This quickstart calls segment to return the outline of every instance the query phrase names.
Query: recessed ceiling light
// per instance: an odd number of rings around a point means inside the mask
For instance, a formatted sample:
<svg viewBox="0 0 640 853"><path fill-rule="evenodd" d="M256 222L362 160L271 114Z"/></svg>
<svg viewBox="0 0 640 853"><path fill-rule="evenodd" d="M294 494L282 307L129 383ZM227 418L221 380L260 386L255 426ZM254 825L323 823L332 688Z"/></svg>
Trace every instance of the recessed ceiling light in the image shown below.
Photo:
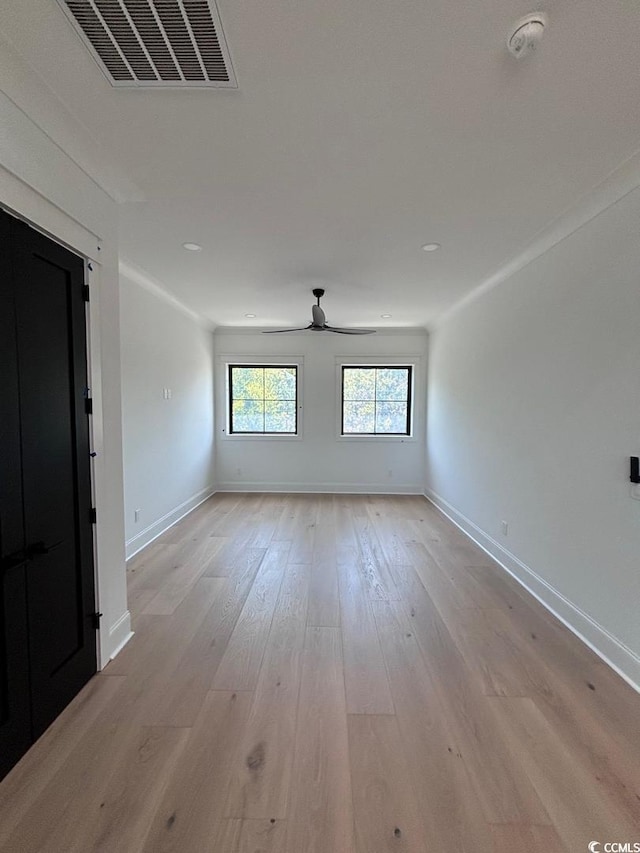
<svg viewBox="0 0 640 853"><path fill-rule="evenodd" d="M389 319L393 316L390 314L387 313L380 315L382 319Z"/></svg>
<svg viewBox="0 0 640 853"><path fill-rule="evenodd" d="M433 252L439 250L442 246L438 243L434 242L432 243L427 243L422 246L422 250L426 252Z"/></svg>
<svg viewBox="0 0 640 853"><path fill-rule="evenodd" d="M256 318L256 314L254 313L245 313L244 317L245 316L247 318Z"/></svg>
<svg viewBox="0 0 640 853"><path fill-rule="evenodd" d="M183 242L182 247L186 250L196 252L201 251L202 247L199 244L191 242Z"/></svg>

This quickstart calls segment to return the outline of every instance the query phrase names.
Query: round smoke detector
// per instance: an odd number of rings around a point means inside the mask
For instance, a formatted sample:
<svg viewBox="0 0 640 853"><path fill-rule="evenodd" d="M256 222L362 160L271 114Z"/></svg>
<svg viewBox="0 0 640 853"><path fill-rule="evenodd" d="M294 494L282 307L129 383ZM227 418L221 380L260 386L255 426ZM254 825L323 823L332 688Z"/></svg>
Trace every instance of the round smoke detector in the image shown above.
<svg viewBox="0 0 640 853"><path fill-rule="evenodd" d="M516 58L520 58L533 52L543 37L544 31L547 24L547 16L543 13L531 13L517 23L507 40L508 51Z"/></svg>

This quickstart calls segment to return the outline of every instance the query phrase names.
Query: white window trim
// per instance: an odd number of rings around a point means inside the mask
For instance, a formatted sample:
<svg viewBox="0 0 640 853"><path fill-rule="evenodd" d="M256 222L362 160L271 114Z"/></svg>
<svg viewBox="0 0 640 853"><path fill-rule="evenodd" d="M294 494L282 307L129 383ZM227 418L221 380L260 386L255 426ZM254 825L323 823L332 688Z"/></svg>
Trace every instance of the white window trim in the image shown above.
<svg viewBox="0 0 640 853"><path fill-rule="evenodd" d="M356 358L352 356L335 356L335 383L336 387L335 404L336 440L340 442L376 442L413 443L417 442L416 427L416 414L418 410L416 403L416 398L422 388L421 365L421 356L413 354L409 354L402 356L360 356ZM357 434L342 434L342 367L392 367L412 366L411 376L412 380L410 420L411 430L410 435L393 435L377 434L373 435Z"/></svg>
<svg viewBox="0 0 640 853"><path fill-rule="evenodd" d="M299 441L303 439L303 391L304 357L300 355L267 355L263 353L259 355L248 355L222 354L218 356L218 380L217 387L223 389L223 398L218 397L218 412L216 416L218 436L225 441L255 441L259 442L272 441L280 442L287 441ZM230 433L229 388L229 365L253 364L260 366L295 366L297 370L297 433L293 434Z"/></svg>

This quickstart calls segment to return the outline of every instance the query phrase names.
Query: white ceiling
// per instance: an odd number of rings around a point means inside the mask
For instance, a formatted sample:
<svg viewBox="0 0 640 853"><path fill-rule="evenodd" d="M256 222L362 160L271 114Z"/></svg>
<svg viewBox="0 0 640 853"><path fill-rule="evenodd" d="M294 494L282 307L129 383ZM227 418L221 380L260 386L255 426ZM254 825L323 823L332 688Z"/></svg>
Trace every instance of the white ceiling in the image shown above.
<svg viewBox="0 0 640 853"><path fill-rule="evenodd" d="M526 0L223 0L218 3L239 84L238 90L161 91L112 89L93 61L54 0L1 0L0 31L94 137L125 178L140 188L139 198L122 204L121 253L192 309L220 325L301 325L309 319L312 286L325 286L327 320L337 325L426 326L526 247L535 235L640 148L640 5L634 0L551 0L543 5L551 21L542 45L534 56L518 61L508 55L504 42L512 24L537 7ZM442 243L442 251L426 255L420 246L429 240ZM188 253L180 247L185 240L203 244L202 253Z"/></svg>

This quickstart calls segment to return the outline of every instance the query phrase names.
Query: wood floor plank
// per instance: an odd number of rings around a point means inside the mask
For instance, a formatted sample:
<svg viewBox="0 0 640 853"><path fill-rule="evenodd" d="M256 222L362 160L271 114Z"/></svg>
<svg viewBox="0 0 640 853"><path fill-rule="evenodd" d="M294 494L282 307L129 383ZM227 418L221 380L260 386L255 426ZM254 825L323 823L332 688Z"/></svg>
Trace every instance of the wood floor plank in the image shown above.
<svg viewBox="0 0 640 853"><path fill-rule="evenodd" d="M406 546L406 537L404 527L404 519L400 519L395 512L391 512L386 497L372 502L370 500L365 510L375 530L383 554L388 564L406 564L411 562L410 556Z"/></svg>
<svg viewBox="0 0 640 853"><path fill-rule="evenodd" d="M161 544L174 544L183 545L188 541L198 538L203 530L211 533L211 528L215 525L218 518L226 512L225 506L229 500L233 500L236 505L238 503L237 496L221 494L216 494L209 498L161 534L156 541Z"/></svg>
<svg viewBox="0 0 640 853"><path fill-rule="evenodd" d="M338 565L344 563L351 564L359 554L359 544L353 521L354 515L354 497L349 495L335 495L333 503L333 525L335 532L336 557Z"/></svg>
<svg viewBox="0 0 640 853"><path fill-rule="evenodd" d="M226 811L229 817L282 819L286 817L295 738L302 651L304 647L310 566L289 564L286 570L267 643L251 710L234 763Z"/></svg>
<svg viewBox="0 0 640 853"><path fill-rule="evenodd" d="M393 853L426 853L427 848L414 789L409 780L408 768L404 758L397 721L394 716L350 715L348 721L349 745L357 853Z"/></svg>
<svg viewBox="0 0 640 853"><path fill-rule="evenodd" d="M306 633L297 725L294 763L286 838L282 853L333 853L354 850L352 800L341 644L339 630L332 628L308 628Z"/></svg>
<svg viewBox="0 0 640 853"><path fill-rule="evenodd" d="M267 638L270 630L273 613L276 604L289 550L288 544L276 543L268 549L230 638L212 683L212 688L218 690L253 690L256 684Z"/></svg>
<svg viewBox="0 0 640 853"><path fill-rule="evenodd" d="M163 853L382 853L387 850L490 853L568 853L585 849L588 840L635 840L640 822L640 697L525 590L421 496L236 494L214 495L128 562L127 575L135 637L83 690L0 785L0 849L9 853Z"/></svg>
<svg viewBox="0 0 640 853"><path fill-rule="evenodd" d="M412 786L419 804L427 850L473 850L479 853L491 853L492 843L480 799L462 757L462 744L456 731L450 726L448 716L439 699L434 679L427 669L410 625L405 624L404 616L393 603L376 603L374 608L394 699L399 730L402 740L405 760L410 772Z"/></svg>
<svg viewBox="0 0 640 853"><path fill-rule="evenodd" d="M8 838L5 849L22 853L67 853L85 814L94 813L105 796L122 755L131 751L139 736L139 727L134 724L113 725L96 722L83 737L78 748L72 752L48 785L34 801Z"/></svg>
<svg viewBox="0 0 640 853"><path fill-rule="evenodd" d="M217 829L212 836L211 851L218 851L226 853L237 853L240 849L242 826L242 819L226 819L219 822Z"/></svg>
<svg viewBox="0 0 640 853"><path fill-rule="evenodd" d="M292 542L299 528L299 520L304 511L296 495L287 494L283 496L282 506L277 525L272 538L272 542ZM299 496L301 500L305 496Z"/></svg>
<svg viewBox="0 0 640 853"><path fill-rule="evenodd" d="M456 613L455 618L445 618L445 623L469 670L480 684L484 695L522 697L531 695L531 684L526 667L523 667L521 651L514 642L502 611L473 608L464 608Z"/></svg>
<svg viewBox="0 0 640 853"><path fill-rule="evenodd" d="M149 547L153 550L148 553L146 549L135 557L127 567L127 582L128 590L134 592L140 589L152 589L155 593L161 587L165 577L179 564L180 546L176 544L167 544L155 542Z"/></svg>
<svg viewBox="0 0 640 853"><path fill-rule="evenodd" d="M453 563L452 559L448 561L448 566L443 567L424 544L412 542L406 545L410 557L410 561L439 611L443 617L450 616L455 619L458 611L464 608L474 606L474 601L469 597L465 595L464 590L453 581L451 567Z"/></svg>
<svg viewBox="0 0 640 853"><path fill-rule="evenodd" d="M590 699L591 694L604 688L598 679L596 691L576 687L570 682L561 678L555 669L537 660L529 660L530 649L522 649L520 658L526 670L530 687L530 695L553 729L571 749L572 753L582 756L582 760L590 766L593 774L620 804L625 804L627 810L633 813L640 802L640 735L630 740L621 732L616 720L606 713L606 709ZM618 700L631 705L633 701L631 695L624 700L624 690L618 690Z"/></svg>
<svg viewBox="0 0 640 853"><path fill-rule="evenodd" d="M286 829L286 823L280 820L243 820L238 853L280 853L284 848Z"/></svg>
<svg viewBox="0 0 640 853"><path fill-rule="evenodd" d="M355 563L350 567L343 564L339 570L339 580L341 611L341 625L347 712L351 714L394 714L394 706L378 637L376 625L360 571Z"/></svg>
<svg viewBox="0 0 640 853"><path fill-rule="evenodd" d="M299 495L295 512L295 525L292 531L291 547L289 553L289 561L296 564L308 564L312 562L317 532L317 506L315 496Z"/></svg>
<svg viewBox="0 0 640 853"><path fill-rule="evenodd" d="M532 826L512 824L492 825L491 829L494 846L494 853L535 853L572 853L564 847L555 829L550 826Z"/></svg>
<svg viewBox="0 0 640 853"><path fill-rule="evenodd" d="M151 823L143 849L149 853L168 853L172 851L209 851L222 819L233 758L247 718L252 695L248 692L211 691L207 696L199 717L194 724L158 810Z"/></svg>
<svg viewBox="0 0 640 853"><path fill-rule="evenodd" d="M218 613L217 602L225 591L226 580L201 578L194 586L172 616L154 616L144 617L144 629L137 633L123 652L106 670L112 674L126 674L129 678L117 703L111 703L105 713L109 712L111 722L137 721L149 725L161 724L157 718L158 712L168 694L167 687L193 639L212 613Z"/></svg>
<svg viewBox="0 0 640 853"><path fill-rule="evenodd" d="M438 610L420 580L407 571L402 579L398 578L403 600L392 604L398 615L398 620L404 620L419 645L425 663L456 738L483 807L488 821L498 823L524 822L534 824L549 824L549 818L536 792L516 759L503 742L487 698L483 694L475 673L468 668Z"/></svg>
<svg viewBox="0 0 640 853"><path fill-rule="evenodd" d="M636 802L632 813L603 785L580 754L570 749L545 718L533 700L526 698L496 698L486 700L492 703L504 737L519 757L552 819L554 827L568 851L586 849L591 840L636 840L640 825L640 802Z"/></svg>
<svg viewBox="0 0 640 853"><path fill-rule="evenodd" d="M360 554L360 568L366 587L368 596L374 601L379 600L385 601L398 599L398 593L386 560L376 535L373 524L367 517L355 516L353 522L357 537Z"/></svg>
<svg viewBox="0 0 640 853"><path fill-rule="evenodd" d="M132 624L137 624L138 617L140 616L147 605L156 595L157 591L153 589L141 587L135 590L129 590L127 599L128 607L131 616Z"/></svg>
<svg viewBox="0 0 640 853"><path fill-rule="evenodd" d="M160 725L191 726L197 717L212 683L237 621L253 583L258 567L251 564L243 564L242 571L238 575L223 579L200 579L224 583L223 589L181 653L171 670L164 669L165 675L162 682L163 692L161 697L156 700L148 719L149 724ZM169 683L172 689L166 689Z"/></svg>
<svg viewBox="0 0 640 853"><path fill-rule="evenodd" d="M308 625L314 627L340 627L340 610L337 563L335 556L327 556L321 555L315 552L311 568L311 582L309 598ZM331 531L324 531L331 535Z"/></svg>
<svg viewBox="0 0 640 853"><path fill-rule="evenodd" d="M207 569L213 556L220 550L226 540L221 537L206 536L202 539L195 551L180 564L164 581L161 587L146 605L142 612L147 615L171 615L184 599L195 583Z"/></svg>
<svg viewBox="0 0 640 853"><path fill-rule="evenodd" d="M106 707L113 701L117 701L127 679L120 676L96 676L82 690L13 769L0 785L0 850L9 850L7 843L8 837L23 818L30 819L29 813L55 778L64 778L67 785L67 776L59 776L63 767L73 753L78 744L82 743ZM20 844L26 843L21 839Z"/></svg>
<svg viewBox="0 0 640 853"><path fill-rule="evenodd" d="M233 494L221 494L214 496L216 515L209 529L211 535L227 537L234 537L241 533L246 526L246 517L247 505L251 498L241 493Z"/></svg>
<svg viewBox="0 0 640 853"><path fill-rule="evenodd" d="M283 821L270 819L266 820L252 819L246 820L230 818L221 822L216 836L207 850L213 853L281 853L283 848L286 825Z"/></svg>
<svg viewBox="0 0 640 853"><path fill-rule="evenodd" d="M540 824L550 823L549 817L537 793L515 753L508 748L503 739L500 727L493 713L491 698L483 695L468 671L444 626L440 625L431 633L431 639L426 642L423 627L413 624L427 667L431 670L440 699L450 720L450 725L461 745L462 755L482 804L487 820L491 822L522 822ZM440 634L440 639L432 640L434 633Z"/></svg>
<svg viewBox="0 0 640 853"><path fill-rule="evenodd" d="M249 532L245 531L241 536L237 537L226 538L225 544L211 559L207 568L204 573L206 577L232 577L256 570L264 557L267 548L255 548L250 542L251 537Z"/></svg>
<svg viewBox="0 0 640 853"><path fill-rule="evenodd" d="M152 819L160 805L162 796L189 736L189 730L172 727L143 727L139 729L138 736L130 751L123 751L104 795L90 807L83 807L81 820L77 821L73 827L68 827L68 836L63 840L64 850L75 853L85 853L90 850L96 853L110 853L115 850L125 850L136 851L142 849Z"/></svg>

